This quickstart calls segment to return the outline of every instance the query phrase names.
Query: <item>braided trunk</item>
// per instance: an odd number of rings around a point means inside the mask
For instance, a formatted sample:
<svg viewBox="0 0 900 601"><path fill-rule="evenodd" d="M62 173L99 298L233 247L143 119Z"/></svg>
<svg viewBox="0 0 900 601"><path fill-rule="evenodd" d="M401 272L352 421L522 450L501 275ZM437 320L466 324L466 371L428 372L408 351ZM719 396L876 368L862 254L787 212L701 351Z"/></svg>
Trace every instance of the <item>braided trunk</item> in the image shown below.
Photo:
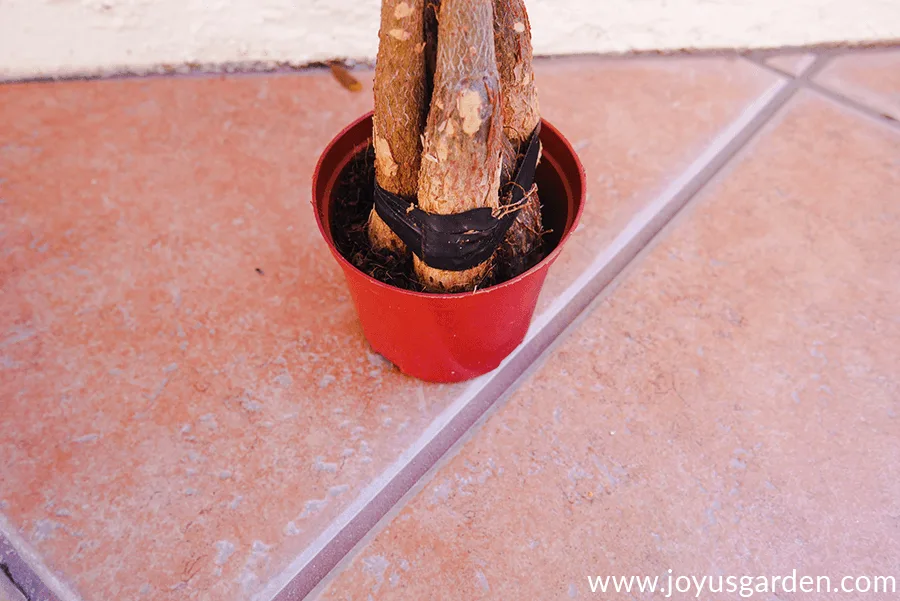
<svg viewBox="0 0 900 601"><path fill-rule="evenodd" d="M505 147L503 172L505 183L513 177L518 157L524 152L526 144L541 120L532 63L533 59L530 24L523 0L494 0L494 30L496 54L501 85L501 105L504 133L508 143ZM506 263L513 274L521 273L530 267L528 262L532 252L541 244L542 226L540 203L535 186L529 193L526 201L498 251L498 259Z"/></svg>
<svg viewBox="0 0 900 601"><path fill-rule="evenodd" d="M405 197L414 197L417 193L421 156L421 136L426 114L426 80L424 15L425 0L383 0L374 86L374 139L376 176L378 184L387 191ZM368 224L368 237L374 249L402 253L406 251L404 244L372 209Z"/></svg>
<svg viewBox="0 0 900 601"><path fill-rule="evenodd" d="M503 140L499 77L495 55L492 0L443 0L438 13L438 40L433 93L425 130L418 191L419 205L425 211L440 214L453 214L480 207L497 208L500 181L501 155ZM427 266L419 257L414 257L415 272L424 286L433 291L456 291L471 290L491 271L492 259L466 271L444 271Z"/></svg>

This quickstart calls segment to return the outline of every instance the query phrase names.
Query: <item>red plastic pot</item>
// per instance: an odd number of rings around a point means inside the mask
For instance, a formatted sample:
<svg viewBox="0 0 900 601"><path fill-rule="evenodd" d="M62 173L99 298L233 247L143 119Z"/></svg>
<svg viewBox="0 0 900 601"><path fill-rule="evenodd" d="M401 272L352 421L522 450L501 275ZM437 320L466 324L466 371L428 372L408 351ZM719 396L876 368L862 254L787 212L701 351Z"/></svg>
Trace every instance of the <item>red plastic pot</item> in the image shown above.
<svg viewBox="0 0 900 601"><path fill-rule="evenodd" d="M372 131L372 116L371 112L351 124L333 139L320 158L313 177L313 206L319 229L344 272L365 335L374 350L398 366L403 373L431 382L455 382L469 379L491 371L522 342L527 332L547 272L580 219L584 202L585 180L583 168L571 145L552 125L544 121L541 128L542 157L536 176L543 208L544 225L553 231L545 240L554 247L542 261L526 272L504 283L473 292L450 294L419 293L390 286L363 273L342 256L335 246L331 232L330 209L338 177L353 157L369 145Z"/></svg>

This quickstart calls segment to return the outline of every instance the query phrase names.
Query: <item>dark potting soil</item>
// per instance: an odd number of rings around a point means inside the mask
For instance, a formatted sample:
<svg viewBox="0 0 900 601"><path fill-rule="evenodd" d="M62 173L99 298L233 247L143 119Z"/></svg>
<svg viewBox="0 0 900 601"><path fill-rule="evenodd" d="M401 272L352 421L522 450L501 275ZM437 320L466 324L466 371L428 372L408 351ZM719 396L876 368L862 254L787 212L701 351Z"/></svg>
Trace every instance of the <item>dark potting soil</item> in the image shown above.
<svg viewBox="0 0 900 601"><path fill-rule="evenodd" d="M421 292L425 290L415 276L411 254L401 257L392 253L372 249L368 239L367 226L369 215L374 205L374 186L375 182L374 149L370 146L351 159L338 177L335 188L335 199L331 206L330 220L333 240L338 251L358 269L380 281L399 288ZM544 257L546 244L541 244L531 252L524 262L525 268L516 270L510 265L496 258L492 274L478 285L479 290L501 283L513 278L535 265Z"/></svg>

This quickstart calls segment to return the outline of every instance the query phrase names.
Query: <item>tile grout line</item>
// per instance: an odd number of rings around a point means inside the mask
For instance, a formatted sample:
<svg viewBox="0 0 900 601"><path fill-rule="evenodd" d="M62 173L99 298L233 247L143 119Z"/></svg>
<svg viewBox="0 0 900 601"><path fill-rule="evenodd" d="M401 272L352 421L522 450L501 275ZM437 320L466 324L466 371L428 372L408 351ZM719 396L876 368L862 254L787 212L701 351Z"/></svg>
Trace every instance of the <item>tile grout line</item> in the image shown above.
<svg viewBox="0 0 900 601"><path fill-rule="evenodd" d="M900 131L900 121L881 113L877 110L835 91L831 90L816 82L810 80L805 82L803 87L824 97L832 102L841 106L851 111L858 113L883 125L898 131Z"/></svg>
<svg viewBox="0 0 900 601"><path fill-rule="evenodd" d="M82 601L80 596L73 591L69 586L62 582L43 561L38 553L17 533L15 528L4 515L0 512L0 541L5 542L12 551L12 557L13 561L7 564L14 576L18 576L22 572L33 578L29 578L32 584L37 583L46 589L35 591L41 595L50 594L49 601ZM20 578L16 578L14 583L18 585Z"/></svg>
<svg viewBox="0 0 900 601"><path fill-rule="evenodd" d="M541 348L534 359L506 390L494 401L487 408L476 420L469 429L462 433L459 437L364 535L308 593L309 599L316 599L355 558L357 551L363 548L400 514L406 505L427 487L435 474L452 461L455 456L474 438L478 436L483 425L504 406L521 385L540 369L552 354L582 322L588 318L597 302L604 298L614 289L615 285L633 263L628 263L625 267L613 275L609 283L601 289L598 295L590 299L584 310L577 314L571 322L564 324L558 336L552 339L546 347Z"/></svg>
<svg viewBox="0 0 900 601"><path fill-rule="evenodd" d="M817 74L835 57L846 53L836 49L813 52L812 55L814 60L804 67L799 74L795 75L781 70L767 63L766 59L779 56L756 52L746 54L742 58L760 68L777 75L790 79L808 81L809 78Z"/></svg>
<svg viewBox="0 0 900 601"><path fill-rule="evenodd" d="M824 53L818 53L811 50L805 53L811 59L806 65L802 66L799 74L795 74L769 64L766 59L777 58L784 55L781 53L777 54L755 51L743 54L742 58L764 69L777 75L791 79L795 79L801 76L814 65L819 57L824 55Z"/></svg>
<svg viewBox="0 0 900 601"><path fill-rule="evenodd" d="M254 597L255 601L298 601L305 598L455 444L500 399L504 397L542 354L688 202L700 190L706 185L793 95L800 85L799 80L781 77L745 108L742 114L719 134L705 151L649 205L639 212L606 249L533 323L523 344L493 372L474 381L391 466L384 470L332 524L293 562ZM816 70L818 60L808 71Z"/></svg>
<svg viewBox="0 0 900 601"><path fill-rule="evenodd" d="M809 66L798 76L793 76L767 64L763 55L751 54L744 57L748 61L773 73L783 76L801 79L801 86L847 109L862 115L892 129L900 131L900 121L888 116L869 106L813 80L812 76L817 75L833 58L849 54L844 52L831 51L816 56L823 60L814 73L809 73L815 63Z"/></svg>

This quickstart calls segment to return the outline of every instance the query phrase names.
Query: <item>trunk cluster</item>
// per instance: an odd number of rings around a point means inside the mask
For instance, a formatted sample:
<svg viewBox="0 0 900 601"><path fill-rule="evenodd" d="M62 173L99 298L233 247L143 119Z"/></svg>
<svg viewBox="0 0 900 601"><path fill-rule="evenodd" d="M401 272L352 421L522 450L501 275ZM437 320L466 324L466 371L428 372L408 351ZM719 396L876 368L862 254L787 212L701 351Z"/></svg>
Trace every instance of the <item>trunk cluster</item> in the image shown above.
<svg viewBox="0 0 900 601"><path fill-rule="evenodd" d="M530 27L523 0L382 0L380 39L374 86L375 105L373 138L377 184L389 192L417 200L419 208L432 214L453 214L481 207L500 208L522 151L541 120L533 72ZM445 292L472 290L490 274L496 261L504 261L515 272L525 271L530 253L541 242L542 224L536 187L529 192L517 218L494 257L466 271L445 271L428 266L419 256L412 256L416 275L427 290ZM398 253L410 251L372 209L367 231L373 248Z"/></svg>

